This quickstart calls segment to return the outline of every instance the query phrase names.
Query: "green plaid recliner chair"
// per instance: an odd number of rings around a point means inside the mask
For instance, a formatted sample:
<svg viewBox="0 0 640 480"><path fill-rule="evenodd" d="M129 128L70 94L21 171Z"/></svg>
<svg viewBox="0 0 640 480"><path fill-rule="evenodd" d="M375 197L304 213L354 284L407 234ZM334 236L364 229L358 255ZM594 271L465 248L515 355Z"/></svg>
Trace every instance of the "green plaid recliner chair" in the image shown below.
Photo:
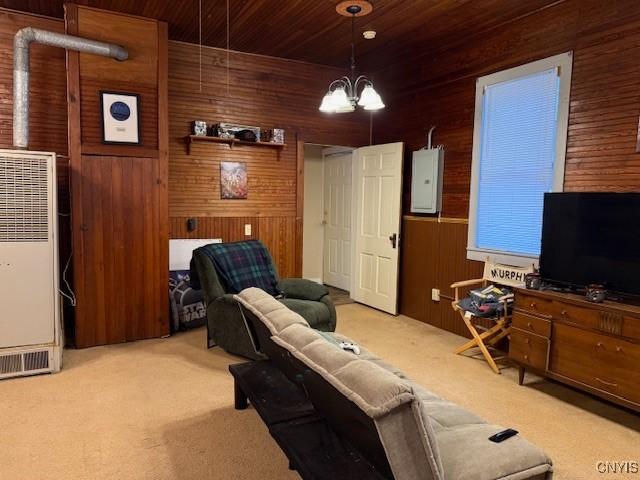
<svg viewBox="0 0 640 480"><path fill-rule="evenodd" d="M325 287L309 280L296 278L279 279L269 251L260 241L250 240L239 242L212 244L194 250L191 262L191 283L193 288L199 288L203 290L207 311L208 348L218 345L228 352L252 359L260 358L254 347L240 310L232 296L249 287L258 287L274 296L290 309L299 314L316 330L331 332L336 330L336 311Z"/></svg>

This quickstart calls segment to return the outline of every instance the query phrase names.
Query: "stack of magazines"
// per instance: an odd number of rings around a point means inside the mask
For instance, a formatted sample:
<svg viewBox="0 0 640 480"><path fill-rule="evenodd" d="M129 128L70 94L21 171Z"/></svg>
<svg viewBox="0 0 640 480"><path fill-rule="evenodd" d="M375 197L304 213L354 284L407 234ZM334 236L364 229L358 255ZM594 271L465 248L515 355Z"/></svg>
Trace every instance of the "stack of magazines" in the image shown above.
<svg viewBox="0 0 640 480"><path fill-rule="evenodd" d="M470 291L470 296L461 300L459 303L460 307L478 317L489 317L500 316L504 315L505 299L508 310L513 302L513 295L511 289L504 287L499 287L494 285L490 285L484 288L475 289Z"/></svg>

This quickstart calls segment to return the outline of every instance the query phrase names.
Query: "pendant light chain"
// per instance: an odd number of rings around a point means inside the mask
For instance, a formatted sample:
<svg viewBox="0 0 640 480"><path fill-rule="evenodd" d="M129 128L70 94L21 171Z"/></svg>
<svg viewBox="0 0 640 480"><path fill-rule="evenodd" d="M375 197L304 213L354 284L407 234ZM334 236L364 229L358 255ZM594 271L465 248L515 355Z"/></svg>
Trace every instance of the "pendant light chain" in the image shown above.
<svg viewBox="0 0 640 480"><path fill-rule="evenodd" d="M355 56L355 13L352 17L351 28L351 80L355 82L355 73L356 69Z"/></svg>
<svg viewBox="0 0 640 480"><path fill-rule="evenodd" d="M227 0L226 3L226 83L227 97L231 96L230 95L230 4L230 0Z"/></svg>

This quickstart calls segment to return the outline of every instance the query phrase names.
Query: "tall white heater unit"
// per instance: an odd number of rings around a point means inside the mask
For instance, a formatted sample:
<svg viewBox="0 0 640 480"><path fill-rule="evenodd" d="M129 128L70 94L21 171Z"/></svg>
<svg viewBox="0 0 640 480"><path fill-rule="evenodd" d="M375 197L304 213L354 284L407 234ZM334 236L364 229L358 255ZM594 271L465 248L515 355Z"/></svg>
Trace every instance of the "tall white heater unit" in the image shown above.
<svg viewBox="0 0 640 480"><path fill-rule="evenodd" d="M4 378L58 371L61 367L63 335L62 331L59 294L55 157L54 153L13 150L0 150L0 379Z"/></svg>

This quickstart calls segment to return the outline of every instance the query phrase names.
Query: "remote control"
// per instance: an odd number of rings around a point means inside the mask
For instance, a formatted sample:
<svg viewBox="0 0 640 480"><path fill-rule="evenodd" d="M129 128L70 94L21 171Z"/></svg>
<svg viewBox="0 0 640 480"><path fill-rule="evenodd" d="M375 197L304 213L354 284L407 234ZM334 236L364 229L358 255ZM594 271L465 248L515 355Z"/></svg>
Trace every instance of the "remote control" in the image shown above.
<svg viewBox="0 0 640 480"><path fill-rule="evenodd" d="M350 351L356 355L360 355L360 349L358 345L352 343L346 342L342 342L341 341L340 346L343 350L347 350Z"/></svg>
<svg viewBox="0 0 640 480"><path fill-rule="evenodd" d="M491 441L497 443L499 443L509 438L518 434L519 432L513 429L507 429L493 435L488 439Z"/></svg>

